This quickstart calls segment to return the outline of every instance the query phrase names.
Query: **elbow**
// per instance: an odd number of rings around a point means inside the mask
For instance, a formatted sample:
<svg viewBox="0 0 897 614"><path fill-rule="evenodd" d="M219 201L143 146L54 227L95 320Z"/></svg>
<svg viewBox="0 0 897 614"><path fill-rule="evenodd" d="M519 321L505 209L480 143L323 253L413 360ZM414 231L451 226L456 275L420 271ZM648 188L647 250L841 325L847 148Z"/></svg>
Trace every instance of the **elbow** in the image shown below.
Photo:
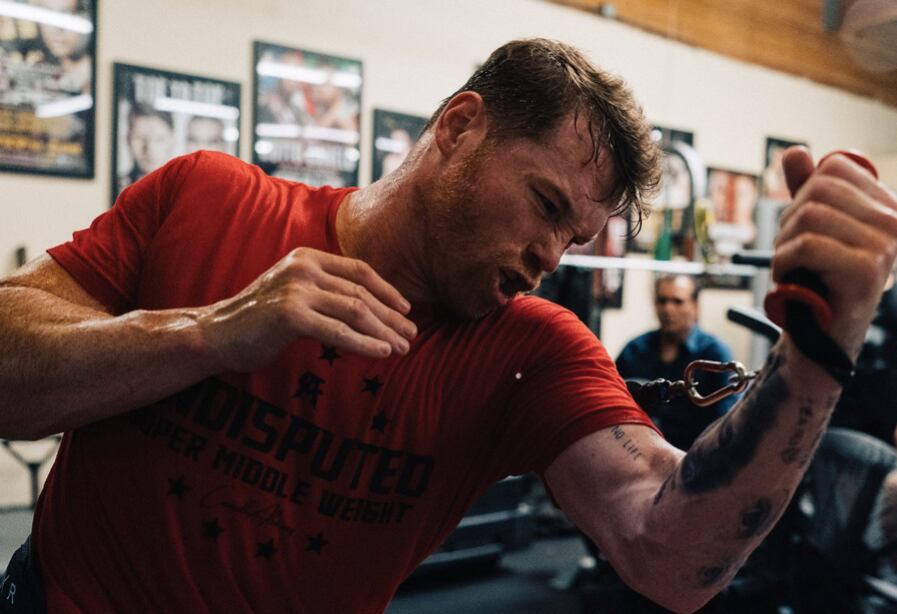
<svg viewBox="0 0 897 614"><path fill-rule="evenodd" d="M4 439L20 441L36 441L58 433L64 430L49 421L39 419L40 416L44 416L49 412L41 412L23 402L11 400L9 395L4 395L0 390L0 439Z"/></svg>
<svg viewBox="0 0 897 614"><path fill-rule="evenodd" d="M711 584L705 583L697 569L691 575L688 570L692 563L688 554L681 548L658 542L648 537L643 536L631 542L626 550L632 555L627 557L615 557L619 560L613 564L619 576L629 587L660 606L675 613L688 614L701 609L726 586L736 570L732 570Z"/></svg>

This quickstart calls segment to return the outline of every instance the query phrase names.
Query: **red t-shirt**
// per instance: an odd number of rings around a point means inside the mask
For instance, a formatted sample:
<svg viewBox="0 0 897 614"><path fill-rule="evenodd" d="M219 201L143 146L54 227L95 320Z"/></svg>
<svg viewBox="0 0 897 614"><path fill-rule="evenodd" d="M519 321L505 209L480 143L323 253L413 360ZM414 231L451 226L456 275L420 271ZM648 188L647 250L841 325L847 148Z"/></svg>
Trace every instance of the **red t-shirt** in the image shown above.
<svg viewBox="0 0 897 614"><path fill-rule="evenodd" d="M461 324L419 319L420 331L407 355L374 360L334 350L306 337L292 344L268 367L250 374L224 373L145 408L67 433L36 510L35 537L51 611L282 612L383 612L399 583L448 536L473 501L494 482L510 474L544 471L560 452L586 434L619 423L652 424L632 400L600 342L568 311L538 298L525 297L481 320ZM222 154L200 152L176 159L124 191L115 206L50 253L85 289L115 313L206 305L236 294L294 248L302 246L339 253L334 224L337 207L349 190L311 187L266 176L261 170Z"/></svg>

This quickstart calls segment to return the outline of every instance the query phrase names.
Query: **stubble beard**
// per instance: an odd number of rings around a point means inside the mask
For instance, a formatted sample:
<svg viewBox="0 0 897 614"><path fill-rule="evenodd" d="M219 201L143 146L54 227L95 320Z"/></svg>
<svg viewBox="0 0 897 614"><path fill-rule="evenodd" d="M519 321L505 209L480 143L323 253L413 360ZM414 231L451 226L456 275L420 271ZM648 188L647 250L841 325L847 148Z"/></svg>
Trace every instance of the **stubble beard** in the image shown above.
<svg viewBox="0 0 897 614"><path fill-rule="evenodd" d="M491 288L486 279L486 271L479 263L483 262L482 250L472 238L479 228L481 207L486 206L477 200L477 189L484 160L492 148L485 143L435 180L421 209L430 283L439 308L448 317L459 320L470 320L485 317L498 307L485 298Z"/></svg>

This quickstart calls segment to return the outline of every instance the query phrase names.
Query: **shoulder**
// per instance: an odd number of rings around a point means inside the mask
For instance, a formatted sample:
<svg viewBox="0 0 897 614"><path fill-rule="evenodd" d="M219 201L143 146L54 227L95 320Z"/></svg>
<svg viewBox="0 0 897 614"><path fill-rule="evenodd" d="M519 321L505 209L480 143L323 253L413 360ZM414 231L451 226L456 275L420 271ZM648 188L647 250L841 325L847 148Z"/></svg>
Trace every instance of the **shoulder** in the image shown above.
<svg viewBox="0 0 897 614"><path fill-rule="evenodd" d="M656 330L652 330L635 337L626 343L621 353L639 352L645 350L653 345L658 333Z"/></svg>
<svg viewBox="0 0 897 614"><path fill-rule="evenodd" d="M727 344L715 336L696 327L691 334L695 348L702 354L709 354L722 360L731 360L732 353Z"/></svg>
<svg viewBox="0 0 897 614"><path fill-rule="evenodd" d="M500 321L515 328L522 328L532 331L536 328L543 329L550 333L556 333L561 330L568 330L592 334L589 330L574 313L562 306L543 298L531 295L514 298L500 314Z"/></svg>
<svg viewBox="0 0 897 614"><path fill-rule="evenodd" d="M591 352L601 347L601 343L593 332L571 311L555 303L539 297L529 295L515 298L502 312L499 322L499 328L510 336L516 337L523 336L533 352L538 354L563 352L568 355L573 355L579 352Z"/></svg>

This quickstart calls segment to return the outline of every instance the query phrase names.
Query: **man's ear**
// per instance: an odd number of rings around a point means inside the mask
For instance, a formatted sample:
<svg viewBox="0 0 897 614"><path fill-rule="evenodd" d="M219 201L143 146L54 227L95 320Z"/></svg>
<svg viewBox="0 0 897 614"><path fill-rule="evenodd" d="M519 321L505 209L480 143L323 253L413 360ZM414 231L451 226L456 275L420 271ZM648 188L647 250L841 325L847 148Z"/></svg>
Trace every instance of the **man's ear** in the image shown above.
<svg viewBox="0 0 897 614"><path fill-rule="evenodd" d="M450 159L458 149L474 146L474 148L486 137L488 126L484 101L478 93L470 91L465 91L454 96L448 102L437 120L434 132L434 140L442 155Z"/></svg>

